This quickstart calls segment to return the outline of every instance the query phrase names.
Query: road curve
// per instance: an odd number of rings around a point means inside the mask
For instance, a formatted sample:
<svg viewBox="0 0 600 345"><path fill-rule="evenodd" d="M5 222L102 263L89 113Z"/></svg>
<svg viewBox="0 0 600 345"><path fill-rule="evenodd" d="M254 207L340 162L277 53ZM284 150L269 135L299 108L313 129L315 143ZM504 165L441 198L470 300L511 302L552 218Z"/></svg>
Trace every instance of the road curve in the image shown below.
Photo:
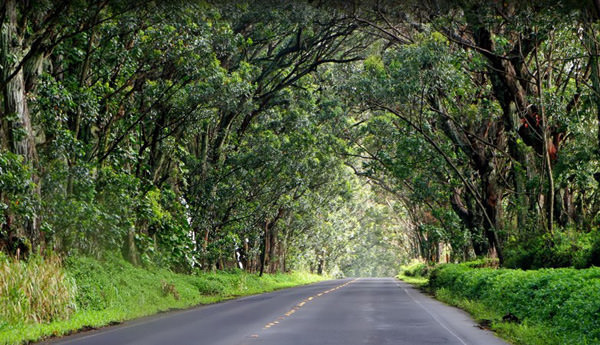
<svg viewBox="0 0 600 345"><path fill-rule="evenodd" d="M458 345L507 345L492 333L478 328L473 320L463 311L447 306L392 278L362 278L335 280L263 294L129 322L117 326L79 334L43 343L55 345L91 345L120 344L133 345L176 344L237 345L344 345L363 344L418 345L435 344Z"/></svg>

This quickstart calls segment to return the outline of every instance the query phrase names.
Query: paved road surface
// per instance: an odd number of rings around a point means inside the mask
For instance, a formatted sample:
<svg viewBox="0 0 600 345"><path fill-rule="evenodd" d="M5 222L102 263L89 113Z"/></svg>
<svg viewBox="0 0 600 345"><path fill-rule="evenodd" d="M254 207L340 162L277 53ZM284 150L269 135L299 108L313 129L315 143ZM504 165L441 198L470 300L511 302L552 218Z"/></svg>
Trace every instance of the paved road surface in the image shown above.
<svg viewBox="0 0 600 345"><path fill-rule="evenodd" d="M259 295L125 323L118 326L87 332L46 343L56 345L105 345L112 344L145 345L163 344L174 345L191 345L196 344L219 345L351 345L357 344L394 345L414 344L419 345L437 344L456 345L495 345L506 344L490 332L479 329L466 313L438 302L422 294L408 285L391 278L360 278L328 281L311 285Z"/></svg>

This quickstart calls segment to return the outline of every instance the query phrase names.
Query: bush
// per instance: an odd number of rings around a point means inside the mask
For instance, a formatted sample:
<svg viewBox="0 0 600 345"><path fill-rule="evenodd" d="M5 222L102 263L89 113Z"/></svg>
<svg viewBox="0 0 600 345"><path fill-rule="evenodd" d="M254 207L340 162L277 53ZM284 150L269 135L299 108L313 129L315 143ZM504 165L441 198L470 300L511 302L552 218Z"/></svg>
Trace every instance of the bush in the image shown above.
<svg viewBox="0 0 600 345"><path fill-rule="evenodd" d="M596 230L587 233L573 230L575 229L558 229L552 234L546 234L542 236L537 236L528 240L520 240L519 242L509 243L505 251L506 260L504 266L508 268L535 269L546 268L576 267L574 268L588 268L592 266L600 266L600 231Z"/></svg>
<svg viewBox="0 0 600 345"><path fill-rule="evenodd" d="M76 308L75 300L76 292L76 286L72 279L68 278L62 268L60 260L55 256L44 258L40 256L32 256L26 261L21 261L5 257L0 251L0 317L8 323L31 322L48 322L59 319L67 318Z"/></svg>
<svg viewBox="0 0 600 345"><path fill-rule="evenodd" d="M560 339L560 344L600 344L600 272L600 268L592 268L581 270L571 268L531 270L527 271L507 269L472 268L467 264L447 264L438 266L430 275L430 286L434 292L443 289L457 297L479 302L501 315L511 315L519 321L527 324L542 325L552 332L556 339Z"/></svg>
<svg viewBox="0 0 600 345"><path fill-rule="evenodd" d="M405 266L401 266L401 271L403 275L410 277L427 277L429 274L430 268L427 264L419 262L414 262L410 264Z"/></svg>

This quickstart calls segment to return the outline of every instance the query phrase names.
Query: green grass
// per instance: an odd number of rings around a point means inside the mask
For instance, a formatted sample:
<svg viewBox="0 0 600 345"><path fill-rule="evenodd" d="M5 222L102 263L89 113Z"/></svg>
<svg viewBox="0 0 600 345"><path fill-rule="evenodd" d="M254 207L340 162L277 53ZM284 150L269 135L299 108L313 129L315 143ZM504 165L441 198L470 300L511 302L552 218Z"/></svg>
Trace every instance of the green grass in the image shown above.
<svg viewBox="0 0 600 345"><path fill-rule="evenodd" d="M401 267L401 272L397 276L397 278L422 289L426 289L430 280L428 278L431 267L430 267L424 263L417 261L413 261L411 264L405 265Z"/></svg>
<svg viewBox="0 0 600 345"><path fill-rule="evenodd" d="M600 344L600 268L580 269L565 268L561 269L546 269L525 271L508 269L494 269L478 263L445 264L428 271L429 283L422 281L428 277L413 277L400 274L399 278L426 287L439 300L466 310L481 324L493 330L513 344L532 345Z"/></svg>
<svg viewBox="0 0 600 345"><path fill-rule="evenodd" d="M19 344L71 333L76 330L101 327L117 322L154 314L158 312L191 307L196 305L212 303L236 297L260 293L315 282L323 279L323 277L306 273L272 274L261 277L238 270L234 271L209 273L199 273L195 275L177 274L165 269L135 267L121 259L113 258L103 261L82 257L70 259L63 263L67 282L71 281L76 288L70 300L75 300L75 309L71 314L54 315L46 322L37 322L23 315L19 318L0 319L0 344ZM11 268L12 273L18 272Z"/></svg>
<svg viewBox="0 0 600 345"><path fill-rule="evenodd" d="M416 286L424 290L427 286L429 281L428 278L424 277L419 277L405 276L407 275L401 273L397 275L397 278L403 281Z"/></svg>
<svg viewBox="0 0 600 345"><path fill-rule="evenodd" d="M480 324L496 332L498 335L512 344L519 345L538 345L561 344L558 337L553 334L547 327L528 323L520 323L502 322L503 315L493 308L481 302L457 296L444 287L435 291L435 297L439 300L445 303L462 309L470 313L475 320Z"/></svg>

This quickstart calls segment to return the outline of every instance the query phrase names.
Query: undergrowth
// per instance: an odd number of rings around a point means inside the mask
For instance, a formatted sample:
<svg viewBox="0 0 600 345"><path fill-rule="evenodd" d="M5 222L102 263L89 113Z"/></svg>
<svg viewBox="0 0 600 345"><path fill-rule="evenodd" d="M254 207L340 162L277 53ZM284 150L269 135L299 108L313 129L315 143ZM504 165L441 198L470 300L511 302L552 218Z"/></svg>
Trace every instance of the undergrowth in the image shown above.
<svg viewBox="0 0 600 345"><path fill-rule="evenodd" d="M429 288L437 298L447 303L458 306L470 312L480 323L489 327L516 344L538 345L569 344L600 344L600 276L600 268L578 269L569 268L532 270L526 271L509 269L473 268L474 264L446 264L437 266L430 274Z"/></svg>
<svg viewBox="0 0 600 345"><path fill-rule="evenodd" d="M35 256L26 261L21 261L6 257L0 251L0 319L2 324L17 323L22 321L35 322L49 322L54 320L68 317L76 310L75 297L77 292L75 282L70 278L66 277L58 258L54 256L46 258Z"/></svg>
<svg viewBox="0 0 600 345"><path fill-rule="evenodd" d="M211 303L240 296L260 293L322 280L321 276L304 273L276 274L267 274L262 277L239 270L205 273L199 272L193 275L179 274L156 267L139 268L118 257L108 257L101 261L85 257L73 257L61 263L57 258L46 259L35 257L25 263L1 258L0 279L0 344L18 344L54 336L64 335L80 329L98 328L112 323L153 314L162 311L190 307L195 305Z"/></svg>
<svg viewBox="0 0 600 345"><path fill-rule="evenodd" d="M429 274L431 267L426 264L419 261L414 261L409 264L402 266L400 272L397 276L397 278L421 288L424 289L427 287Z"/></svg>

